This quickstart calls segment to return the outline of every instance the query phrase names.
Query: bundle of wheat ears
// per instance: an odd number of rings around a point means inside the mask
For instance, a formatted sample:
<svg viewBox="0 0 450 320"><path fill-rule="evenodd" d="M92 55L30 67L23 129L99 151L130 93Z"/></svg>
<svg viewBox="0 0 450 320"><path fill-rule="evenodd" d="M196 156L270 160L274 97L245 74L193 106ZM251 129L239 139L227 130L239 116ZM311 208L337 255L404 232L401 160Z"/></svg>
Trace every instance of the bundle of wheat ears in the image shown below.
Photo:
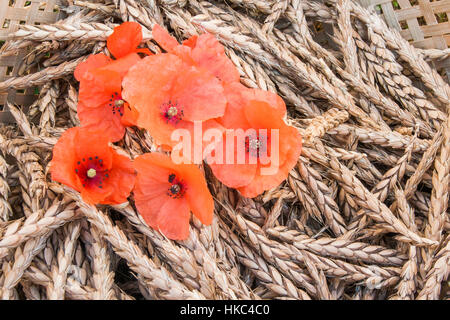
<svg viewBox="0 0 450 320"><path fill-rule="evenodd" d="M19 50L28 50L20 75L0 82L0 92L37 87L38 99L28 108L21 108L9 100L7 105L16 123L0 125L0 298L5 299L328 299L344 300L419 299L449 299L450 225L448 206L450 175L450 88L445 79L429 65L429 60L442 56L414 48L394 30L387 27L381 17L351 0L236 0L214 1L183 0L65 0L60 3L61 19L53 24L21 25L0 48L0 56L14 55ZM74 68L90 55L101 52L108 54L105 40L122 21L136 21L142 26L144 38L141 47L157 53L161 50L152 39L151 30L157 22L181 41L193 35L208 32L216 36L239 71L242 83L248 87L274 91L284 99L288 111L287 122L302 132L303 148L298 163L281 185L253 199L243 197L214 178L207 165L202 166L216 206L211 226L205 226L192 217L188 241L172 241L147 225L137 211L131 195L127 203L115 206L92 206L83 202L79 193L51 180L49 170L53 146L66 129L78 125L77 106L78 85L73 76ZM132 157L155 150L152 138L145 130L132 127L127 129L124 139L113 146Z"/></svg>

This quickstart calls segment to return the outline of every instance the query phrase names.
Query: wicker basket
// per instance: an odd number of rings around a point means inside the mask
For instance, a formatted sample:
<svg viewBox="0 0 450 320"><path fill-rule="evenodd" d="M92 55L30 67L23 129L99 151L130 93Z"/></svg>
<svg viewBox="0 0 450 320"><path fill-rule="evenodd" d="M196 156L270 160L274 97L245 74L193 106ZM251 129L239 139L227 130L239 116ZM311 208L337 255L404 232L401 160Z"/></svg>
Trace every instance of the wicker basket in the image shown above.
<svg viewBox="0 0 450 320"><path fill-rule="evenodd" d="M450 0L398 0L394 1L388 0L359 0L362 5L366 7L374 7L377 12L383 16L388 26L399 31L401 35L415 46L424 49L446 49L450 47L450 24L449 20L450 14ZM446 59L434 62L436 69L440 70L444 69L448 80L450 80L450 57Z"/></svg>
<svg viewBox="0 0 450 320"><path fill-rule="evenodd" d="M55 22L58 18L60 12L58 6L59 0L0 0L0 42L2 43L7 39L8 35L17 30L21 24L47 24ZM6 102L7 100L21 106L27 106L31 104L35 98L35 91L32 87L26 90L11 90L7 93L0 93L0 122L10 122L12 118L6 108ZM17 75L19 64L25 55L25 50L19 53L19 54L0 58L0 82L10 77Z"/></svg>

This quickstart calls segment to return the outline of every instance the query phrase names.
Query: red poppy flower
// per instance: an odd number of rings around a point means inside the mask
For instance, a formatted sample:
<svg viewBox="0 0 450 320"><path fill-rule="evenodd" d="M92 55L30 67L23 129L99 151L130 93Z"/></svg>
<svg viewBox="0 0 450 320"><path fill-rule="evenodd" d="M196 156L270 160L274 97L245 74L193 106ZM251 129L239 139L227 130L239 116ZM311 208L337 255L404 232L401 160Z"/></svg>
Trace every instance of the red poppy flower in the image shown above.
<svg viewBox="0 0 450 320"><path fill-rule="evenodd" d="M269 105L277 112L279 118L283 118L286 114L286 106L282 98L273 92L257 89L248 88L236 81L235 83L231 83L224 86L225 94L227 101L227 106L224 114L218 121L226 128L238 128L241 119L245 119L244 108L243 108L249 101L253 100L266 102Z"/></svg>
<svg viewBox="0 0 450 320"><path fill-rule="evenodd" d="M112 141L118 141L123 137L125 130L125 126L135 125L136 113L121 96L121 82L130 67L140 60L139 55L135 52L142 52L137 47L142 40L142 34L140 25L134 22L127 22L115 28L112 35L108 37L107 42L108 49L117 58L115 61L103 54L99 54L91 56L84 62L79 64L76 69L74 74L76 79L80 82L78 113L82 127L94 126L98 129L103 131L105 135L109 136Z"/></svg>
<svg viewBox="0 0 450 320"><path fill-rule="evenodd" d="M186 62L211 73L225 83L238 82L240 81L240 77L239 72L231 60L225 54L224 48L216 38L212 34L206 33L199 36L194 36L184 41L182 45L164 29L156 23L152 31L152 35L155 41L158 42L163 49L178 56Z"/></svg>
<svg viewBox="0 0 450 320"><path fill-rule="evenodd" d="M132 67L122 82L123 89L122 96L138 112L137 125L148 130L157 143L172 147L177 143L170 138L175 129L186 129L193 135L194 121L202 122L203 128L222 128L214 119L222 116L225 111L226 101L223 87L218 79L208 73L186 63L176 55L165 53L144 58Z"/></svg>
<svg viewBox="0 0 450 320"><path fill-rule="evenodd" d="M223 134L222 144L207 157L207 161L215 176L224 184L240 191L243 196L251 198L277 186L286 179L290 171L295 165L301 152L301 136L295 128L287 125L280 116L280 110L271 105L266 101L249 100L242 108L242 116L227 119L230 128L235 128L226 130L232 135ZM242 129L240 139L236 138L237 128ZM235 145L229 146L232 138Z"/></svg>
<svg viewBox="0 0 450 320"><path fill-rule="evenodd" d="M83 199L86 203L93 204L118 204L126 201L134 185L135 177L135 172L131 160L127 157L119 154L108 145L109 139L103 135L101 131L93 131L88 128L74 127L64 132L54 147L53 152L53 156L50 169L52 180L60 182L80 192Z"/></svg>
<svg viewBox="0 0 450 320"><path fill-rule="evenodd" d="M214 207L213 199L208 189L205 179L197 166L189 164L174 164L169 157L161 153L152 153L139 156L134 161L134 166L137 172L136 184L133 192L136 206L139 212L147 223L153 228L161 231L164 235L173 240L183 240L189 237L189 221L191 212L205 225L211 224Z"/></svg>

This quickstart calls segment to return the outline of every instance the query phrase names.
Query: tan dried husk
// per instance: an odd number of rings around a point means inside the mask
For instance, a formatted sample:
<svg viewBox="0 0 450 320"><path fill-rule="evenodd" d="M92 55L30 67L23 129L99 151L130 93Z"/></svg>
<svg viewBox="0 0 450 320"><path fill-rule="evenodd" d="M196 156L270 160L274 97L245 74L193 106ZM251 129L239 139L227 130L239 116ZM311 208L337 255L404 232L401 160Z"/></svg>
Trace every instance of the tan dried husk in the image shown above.
<svg viewBox="0 0 450 320"><path fill-rule="evenodd" d="M236 0L203 2L195 0L110 0L62 2L60 9L70 14L52 25L25 25L12 34L0 52L0 56L10 56L15 48L29 49L21 73L0 83L0 91L39 87L39 96L29 108L17 107L14 100L7 103L16 123L0 125L0 297L4 299L445 299L450 261L448 238L450 227L448 207L450 167L449 85L424 61L436 58L436 52L413 49L396 31L388 29L382 20L349 0L302 0L280 1ZM254 199L244 198L215 179L206 164L203 169L216 205L212 226L205 226L192 217L189 240L173 242L147 226L135 208L132 195L128 204L95 207L85 204L77 193L50 180L48 172L52 148L63 131L79 124L76 113L77 84L72 75L75 66L90 54L107 51L104 40L121 21L138 21L144 28L143 46L155 52L161 51L151 40L151 29L156 22L164 26L181 40L205 30L216 35L240 73L242 83L250 87L274 91L284 97L288 110L287 122L303 134L303 151L298 163L284 183ZM151 136L143 130L128 128L123 140L114 146L132 157L155 150Z"/></svg>

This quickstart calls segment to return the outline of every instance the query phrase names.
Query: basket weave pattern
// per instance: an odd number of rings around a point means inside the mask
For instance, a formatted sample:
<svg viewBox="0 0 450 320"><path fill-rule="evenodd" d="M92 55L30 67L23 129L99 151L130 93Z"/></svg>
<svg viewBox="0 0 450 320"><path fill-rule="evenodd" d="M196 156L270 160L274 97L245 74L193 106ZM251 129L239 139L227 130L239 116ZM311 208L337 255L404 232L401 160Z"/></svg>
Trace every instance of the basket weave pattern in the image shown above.
<svg viewBox="0 0 450 320"><path fill-rule="evenodd" d="M395 2L388 0L360 0L361 4L366 7L375 7L378 12L382 14L388 26L399 31L401 35L415 46L424 49L447 49L450 45L450 22L447 20L450 15L450 0L439 0L435 1L423 0L399 0ZM436 63L436 69L446 69L447 75L450 74L450 58Z"/></svg>
<svg viewBox="0 0 450 320"><path fill-rule="evenodd" d="M54 22L58 19L59 11L57 7L59 0L2 0L0 3L0 42L6 41L10 34L18 30L19 26L23 24L29 24L33 25L42 24L49 24ZM32 103L35 97L33 89L22 91L11 90L7 93L0 93L0 122L8 122L12 119L9 113L6 109L6 102L7 100L21 106L26 106ZM17 54L0 58L0 81L17 75L20 63L26 54L22 51Z"/></svg>

